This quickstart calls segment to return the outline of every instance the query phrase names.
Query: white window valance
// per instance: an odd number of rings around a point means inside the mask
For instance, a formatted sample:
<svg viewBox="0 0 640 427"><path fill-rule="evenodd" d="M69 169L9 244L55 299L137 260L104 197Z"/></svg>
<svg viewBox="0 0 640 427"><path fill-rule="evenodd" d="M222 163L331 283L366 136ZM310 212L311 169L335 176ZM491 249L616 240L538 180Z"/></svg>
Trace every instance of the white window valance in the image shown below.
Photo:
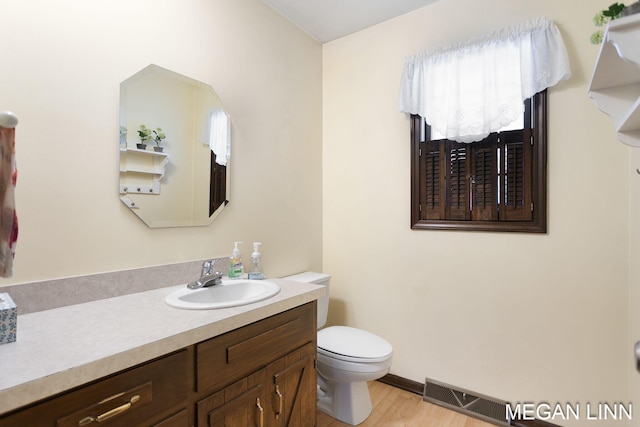
<svg viewBox="0 0 640 427"><path fill-rule="evenodd" d="M215 108L208 112L203 126L201 131L200 140L203 144L208 145L216 156L216 163L225 167L230 156L230 146L231 142L230 131L231 133L230 125L231 125L228 114L221 108Z"/></svg>
<svg viewBox="0 0 640 427"><path fill-rule="evenodd" d="M464 142L479 141L522 116L524 100L564 79L568 79L571 75L567 52L558 28L546 18L541 17L514 27L506 28L484 36L472 39L467 42L420 54L407 59L402 76L399 107L402 112L421 115L433 129L448 139Z"/></svg>

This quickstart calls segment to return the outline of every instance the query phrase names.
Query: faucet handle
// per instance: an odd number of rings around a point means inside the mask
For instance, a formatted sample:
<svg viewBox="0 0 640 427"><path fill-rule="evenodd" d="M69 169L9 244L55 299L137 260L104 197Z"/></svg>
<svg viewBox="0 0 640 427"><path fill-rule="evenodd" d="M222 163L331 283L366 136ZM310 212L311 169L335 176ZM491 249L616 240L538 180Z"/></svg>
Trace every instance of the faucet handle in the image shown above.
<svg viewBox="0 0 640 427"><path fill-rule="evenodd" d="M220 258L216 258L204 261L202 265L202 270L201 277L210 275L214 274L218 275L220 269L216 269L216 265L220 266L218 267L224 266L223 262L227 259L222 257ZM220 273L221 278L225 273Z"/></svg>
<svg viewBox="0 0 640 427"><path fill-rule="evenodd" d="M204 276L209 275L212 273L213 265L213 260L206 260L208 261L204 261L202 265L202 271L201 276Z"/></svg>

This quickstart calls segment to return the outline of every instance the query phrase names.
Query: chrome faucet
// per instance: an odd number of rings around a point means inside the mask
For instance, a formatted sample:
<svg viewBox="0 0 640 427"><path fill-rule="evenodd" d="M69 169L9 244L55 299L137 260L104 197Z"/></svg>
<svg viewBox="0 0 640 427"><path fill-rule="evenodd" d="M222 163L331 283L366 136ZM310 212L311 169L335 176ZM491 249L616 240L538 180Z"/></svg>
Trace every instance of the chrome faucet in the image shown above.
<svg viewBox="0 0 640 427"><path fill-rule="evenodd" d="M189 283L187 286L190 289L197 289L217 285L222 283L223 272L217 271L214 270L215 265L225 258L216 258L214 259L203 262L201 276L197 281Z"/></svg>

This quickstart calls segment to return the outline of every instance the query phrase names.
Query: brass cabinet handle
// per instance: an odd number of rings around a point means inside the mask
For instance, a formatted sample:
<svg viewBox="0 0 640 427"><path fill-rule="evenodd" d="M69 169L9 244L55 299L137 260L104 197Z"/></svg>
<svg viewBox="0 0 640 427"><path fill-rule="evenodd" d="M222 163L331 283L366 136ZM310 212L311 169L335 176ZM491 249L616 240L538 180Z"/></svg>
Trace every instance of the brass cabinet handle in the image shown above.
<svg viewBox="0 0 640 427"><path fill-rule="evenodd" d="M78 426L80 427L88 425L95 421L95 422L100 423L105 421L130 409L133 404L140 400L140 395L133 395L128 402L104 413L95 417L91 416L86 417L82 419L78 422Z"/></svg>
<svg viewBox="0 0 640 427"><path fill-rule="evenodd" d="M276 385L275 388L275 394L277 395L278 401L278 408L275 415L276 415L276 419L278 419L283 410L283 396L280 391L278 385Z"/></svg>
<svg viewBox="0 0 640 427"><path fill-rule="evenodd" d="M256 404L258 409L259 415L259 427L263 427L264 425L264 411L260 403L260 399L258 397L256 400Z"/></svg>

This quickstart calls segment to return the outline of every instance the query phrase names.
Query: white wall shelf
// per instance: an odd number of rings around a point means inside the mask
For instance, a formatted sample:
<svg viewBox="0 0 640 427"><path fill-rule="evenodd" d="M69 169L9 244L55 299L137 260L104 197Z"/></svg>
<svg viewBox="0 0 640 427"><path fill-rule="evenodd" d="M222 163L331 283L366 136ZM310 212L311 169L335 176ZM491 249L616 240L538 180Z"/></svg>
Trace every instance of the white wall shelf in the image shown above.
<svg viewBox="0 0 640 427"><path fill-rule="evenodd" d="M169 157L168 153L128 148L120 148L120 193L125 194L130 193L160 195L160 181L164 175Z"/></svg>
<svg viewBox="0 0 640 427"><path fill-rule="evenodd" d="M627 145L640 147L640 13L612 21L608 24L596 63L589 88L589 95L594 101L600 110L611 117L619 140Z"/></svg>

